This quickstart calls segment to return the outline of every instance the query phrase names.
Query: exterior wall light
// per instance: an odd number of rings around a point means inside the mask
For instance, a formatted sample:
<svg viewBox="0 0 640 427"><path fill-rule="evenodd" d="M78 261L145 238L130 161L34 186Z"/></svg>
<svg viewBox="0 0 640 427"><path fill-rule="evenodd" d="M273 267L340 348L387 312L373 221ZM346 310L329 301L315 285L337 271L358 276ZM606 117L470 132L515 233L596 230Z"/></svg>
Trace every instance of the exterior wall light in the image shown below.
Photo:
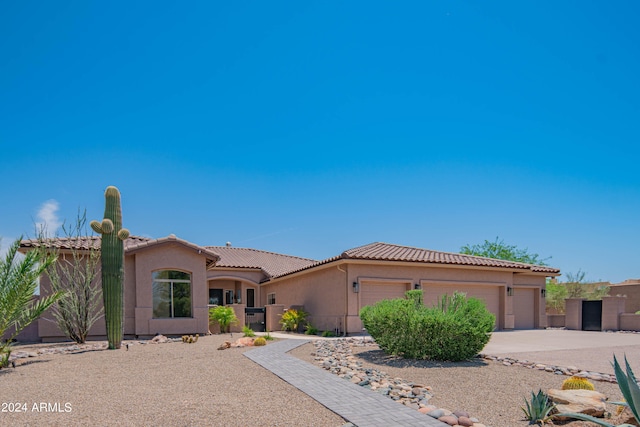
<svg viewBox="0 0 640 427"><path fill-rule="evenodd" d="M358 293L359 291L359 283L357 282L353 282L353 291L354 293Z"/></svg>
<svg viewBox="0 0 640 427"><path fill-rule="evenodd" d="M509 296L513 296L513 288L511 287L507 287L507 295Z"/></svg>
<svg viewBox="0 0 640 427"><path fill-rule="evenodd" d="M414 285L414 289L416 290L420 290L422 288L421 285L422 284L417 283L415 284Z"/></svg>
<svg viewBox="0 0 640 427"><path fill-rule="evenodd" d="M542 298L546 298L546 289L541 289L541 296Z"/></svg>

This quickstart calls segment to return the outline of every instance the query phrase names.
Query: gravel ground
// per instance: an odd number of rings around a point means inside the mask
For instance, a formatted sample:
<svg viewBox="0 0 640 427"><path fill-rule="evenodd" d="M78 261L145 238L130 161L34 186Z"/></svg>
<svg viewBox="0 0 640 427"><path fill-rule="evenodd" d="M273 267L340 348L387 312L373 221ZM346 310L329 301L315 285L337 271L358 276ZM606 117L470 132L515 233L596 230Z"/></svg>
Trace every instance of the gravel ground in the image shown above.
<svg viewBox="0 0 640 427"><path fill-rule="evenodd" d="M0 370L0 425L22 426L31 425L99 425L135 426L141 425L286 426L342 426L346 421L323 406L242 355L247 348L218 351L217 346L230 339L228 335L215 335L200 338L197 344L170 343L162 344L131 344L129 349L89 351L67 354L42 355L35 358L18 360L18 368ZM388 358L376 347L355 347L354 352L366 365L382 369L392 376L432 386L434 396L429 403L452 410L464 409L490 427L518 427L527 425L522 416L521 406L532 391L559 388L564 377L552 373L479 360L466 363L448 364ZM621 400L621 395L616 384L595 382L596 389L608 396L611 401ZM292 351L292 355L313 363L313 344L307 344ZM26 405L26 412L1 412L12 408L8 404ZM593 426L592 423L575 422L565 423L565 427ZM16 347L15 351L50 346L44 344L34 347ZM50 411L39 411L42 402ZM615 411L615 405L608 405L609 411Z"/></svg>
<svg viewBox="0 0 640 427"><path fill-rule="evenodd" d="M524 420L521 407L525 405L524 398L541 389L545 391L551 388L559 389L565 377L548 372L517 366L505 366L500 363L480 360L458 363L437 363L425 361L412 361L388 357L376 346L371 347L353 347L353 353L359 357L365 367L374 367L386 372L393 377L398 377L406 380L431 386L434 397L429 402L438 407L452 410L465 410L488 426L495 427L512 427L527 426L528 422ZM612 402L623 399L616 383L594 382L597 391L604 393ZM315 347L310 343L292 350L291 354L313 364ZM596 426L592 422L571 421L560 425L568 427ZM608 410L614 412L617 406L608 404Z"/></svg>
<svg viewBox="0 0 640 427"><path fill-rule="evenodd" d="M71 354L43 355L33 358L19 360L17 368L0 369L0 426L46 425L51 426L103 425L116 426L170 425L175 426L205 425L210 426L342 426L345 421L334 413L242 355L248 348L233 348L218 352L217 347L226 340L231 340L228 335L214 335L200 338L196 344L171 343L159 344L130 344L129 349L88 351ZM1 412L13 410L18 403L21 410L26 403L26 412ZM41 402L52 411L38 412ZM14 351L22 350L19 345Z"/></svg>

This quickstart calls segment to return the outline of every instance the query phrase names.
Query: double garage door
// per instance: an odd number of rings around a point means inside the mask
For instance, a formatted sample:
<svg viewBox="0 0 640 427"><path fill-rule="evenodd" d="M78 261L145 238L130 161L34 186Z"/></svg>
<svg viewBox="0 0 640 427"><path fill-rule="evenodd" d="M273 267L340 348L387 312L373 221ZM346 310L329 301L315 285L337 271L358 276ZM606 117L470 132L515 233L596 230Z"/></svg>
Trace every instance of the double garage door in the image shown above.
<svg viewBox="0 0 640 427"><path fill-rule="evenodd" d="M499 319L500 315L500 300L501 286L484 286L478 285L466 286L429 284L423 286L423 296L425 305L430 306L437 304L443 294L452 295L455 291L464 292L469 297L473 297L483 300L490 311ZM373 304L383 299L403 298L406 291L410 289L411 284L403 283L384 283L366 282L361 284L360 307ZM535 289L514 288L513 312L515 316L515 329L533 329L535 325Z"/></svg>

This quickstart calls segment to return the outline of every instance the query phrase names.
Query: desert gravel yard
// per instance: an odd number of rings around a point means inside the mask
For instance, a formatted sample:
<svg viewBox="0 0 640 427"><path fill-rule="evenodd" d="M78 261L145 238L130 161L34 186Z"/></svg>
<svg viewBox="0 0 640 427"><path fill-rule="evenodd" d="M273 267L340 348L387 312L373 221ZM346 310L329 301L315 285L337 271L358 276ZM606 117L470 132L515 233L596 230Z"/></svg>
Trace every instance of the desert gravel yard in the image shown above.
<svg viewBox="0 0 640 427"><path fill-rule="evenodd" d="M54 354L19 360L17 368L0 369L0 403L7 412L0 412L0 426L78 426L82 425L119 426L342 426L345 420L242 355L248 348L233 348L222 351L216 349L226 340L231 340L228 334L200 337L198 343L130 344L129 349L88 351L71 354ZM26 412L15 412L18 404L20 409L26 408ZM234 340L241 335L234 334ZM14 351L23 350L18 346Z"/></svg>
<svg viewBox="0 0 640 427"><path fill-rule="evenodd" d="M94 425L139 426L165 425L178 426L342 426L346 421L284 381L242 355L251 347L216 350L224 341L237 339L241 334L234 334L233 339L226 335L202 336L196 344L181 343L145 344L130 342L129 349L81 351L69 354L46 354L19 360L17 368L0 369L0 402L4 411L0 413L0 425L17 426L37 425L58 426ZM485 425L493 427L518 427L527 425L520 408L532 391L560 388L562 381L566 377L543 371L480 360L451 364L389 358L375 347L354 347L353 351L365 365L383 370L392 376L431 386L433 396L430 403L453 411L459 409L467 411ZM621 400L621 395L616 383L594 382L596 389L608 396L610 401ZM292 350L291 355L314 364L314 346L310 343ZM32 351L54 346L48 343L35 346L17 346L14 351ZM568 427L591 426L595 424L576 421L564 425ZM609 411L615 411L615 405L607 405Z"/></svg>

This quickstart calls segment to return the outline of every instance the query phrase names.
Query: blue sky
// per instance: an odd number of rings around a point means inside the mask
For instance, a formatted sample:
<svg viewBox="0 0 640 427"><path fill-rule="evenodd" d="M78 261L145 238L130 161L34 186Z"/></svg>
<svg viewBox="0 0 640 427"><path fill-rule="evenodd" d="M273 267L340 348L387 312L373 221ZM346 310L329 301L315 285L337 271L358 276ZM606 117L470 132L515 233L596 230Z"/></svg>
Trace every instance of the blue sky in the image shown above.
<svg viewBox="0 0 640 427"><path fill-rule="evenodd" d="M201 245L235 245L322 259L376 240L458 253L461 246L497 238L550 259L548 263L567 272L587 271L587 279L617 281L640 277L640 181L636 146L640 140L640 35L638 2L532 1L467 2L455 1L413 2L342 1L284 2L46 2L4 2L0 7L0 230L5 244L22 234L33 235L34 223L47 222L51 231L84 208L90 220L103 218L103 189L115 184L122 192L124 225L134 234L157 238L172 234Z"/></svg>

